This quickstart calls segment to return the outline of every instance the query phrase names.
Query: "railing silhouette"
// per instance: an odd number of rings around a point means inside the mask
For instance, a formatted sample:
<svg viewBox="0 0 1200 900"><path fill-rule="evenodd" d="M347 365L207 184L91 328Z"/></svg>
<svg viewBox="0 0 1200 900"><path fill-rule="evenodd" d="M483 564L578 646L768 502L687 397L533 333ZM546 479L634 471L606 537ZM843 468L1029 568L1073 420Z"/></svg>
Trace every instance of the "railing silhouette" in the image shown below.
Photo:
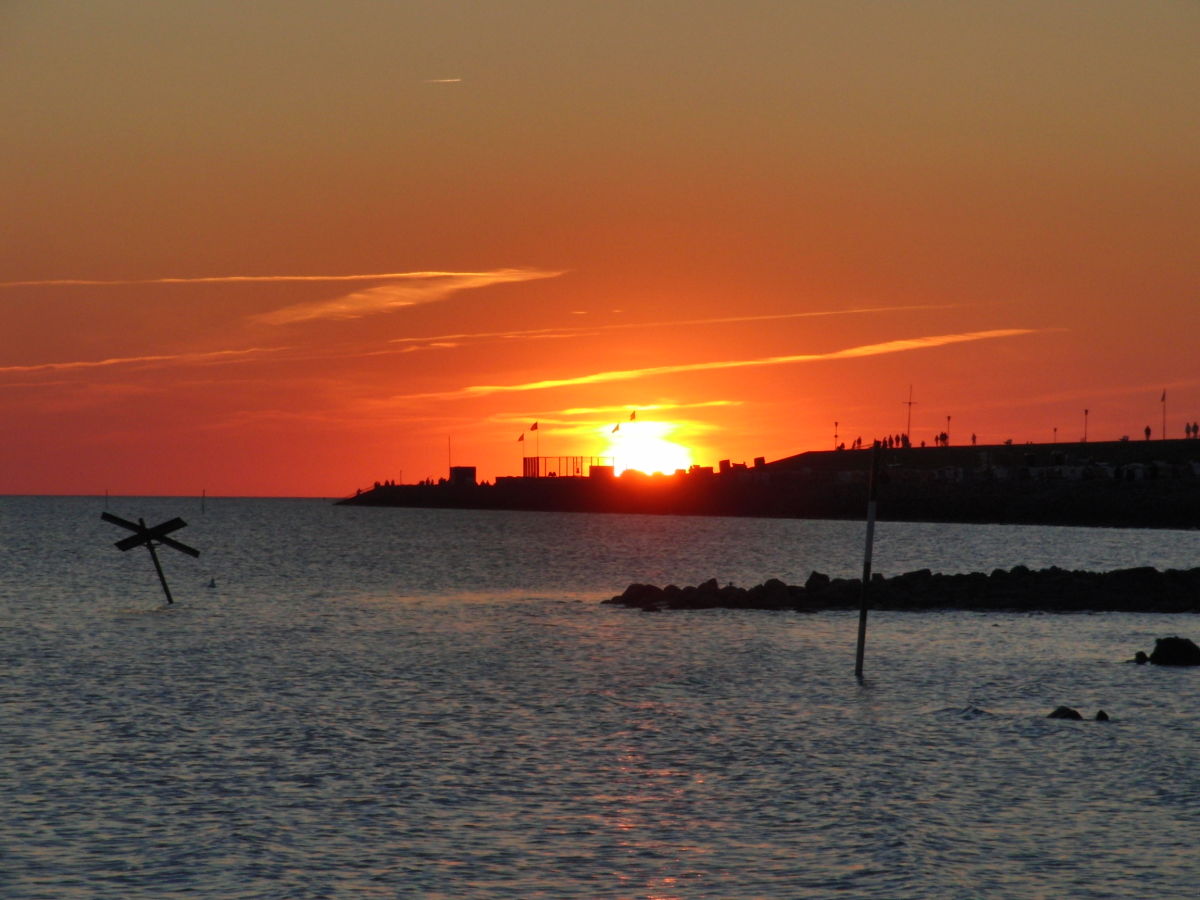
<svg viewBox="0 0 1200 900"><path fill-rule="evenodd" d="M525 456L523 460L523 476L527 478L568 477L589 477L593 467L613 467L612 457L584 456Z"/></svg>

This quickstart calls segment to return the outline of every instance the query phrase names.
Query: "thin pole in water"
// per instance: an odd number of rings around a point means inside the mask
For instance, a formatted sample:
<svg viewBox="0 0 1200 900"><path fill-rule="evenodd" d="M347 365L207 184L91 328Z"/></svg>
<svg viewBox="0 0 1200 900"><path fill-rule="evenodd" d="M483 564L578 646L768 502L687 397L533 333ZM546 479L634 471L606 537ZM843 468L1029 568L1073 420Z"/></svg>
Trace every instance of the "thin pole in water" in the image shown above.
<svg viewBox="0 0 1200 900"><path fill-rule="evenodd" d="M146 544L162 586L168 604L173 604L173 599L171 595L170 590L156 552L155 545L153 540L148 540ZM139 524L144 528L146 527L143 519L139 518Z"/></svg>
<svg viewBox="0 0 1200 900"><path fill-rule="evenodd" d="M866 536L860 600L860 610L856 656L855 675L858 680L862 681L868 611L867 596L871 575L874 530L876 514L878 472L880 461L880 445L877 440L873 445L869 479Z"/></svg>

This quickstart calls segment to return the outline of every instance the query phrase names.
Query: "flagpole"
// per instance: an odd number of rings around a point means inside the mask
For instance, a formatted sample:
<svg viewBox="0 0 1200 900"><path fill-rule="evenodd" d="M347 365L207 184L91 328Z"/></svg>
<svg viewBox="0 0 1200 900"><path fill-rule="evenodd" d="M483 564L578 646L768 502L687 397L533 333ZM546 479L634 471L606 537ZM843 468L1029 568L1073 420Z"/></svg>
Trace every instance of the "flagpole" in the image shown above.
<svg viewBox="0 0 1200 900"><path fill-rule="evenodd" d="M1166 427L1166 390L1164 389L1161 397L1162 411L1162 430L1161 435L1163 440L1167 440Z"/></svg>
<svg viewBox="0 0 1200 900"><path fill-rule="evenodd" d="M530 427L529 430L535 433L535 477L541 477L540 435L539 422L535 421Z"/></svg>

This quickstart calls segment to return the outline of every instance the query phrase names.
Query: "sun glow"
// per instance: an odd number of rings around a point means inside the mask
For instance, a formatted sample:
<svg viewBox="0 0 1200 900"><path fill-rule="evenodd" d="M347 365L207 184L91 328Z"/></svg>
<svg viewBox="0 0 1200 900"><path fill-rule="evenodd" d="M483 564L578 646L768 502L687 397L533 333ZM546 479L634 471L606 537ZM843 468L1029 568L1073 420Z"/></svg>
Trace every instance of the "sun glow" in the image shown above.
<svg viewBox="0 0 1200 900"><path fill-rule="evenodd" d="M630 469L649 474L658 472L669 474L679 469L687 469L693 464L689 448L665 438L677 428L674 424L652 421L631 421L619 425L616 430L607 433L608 446L604 454L612 457L616 475Z"/></svg>

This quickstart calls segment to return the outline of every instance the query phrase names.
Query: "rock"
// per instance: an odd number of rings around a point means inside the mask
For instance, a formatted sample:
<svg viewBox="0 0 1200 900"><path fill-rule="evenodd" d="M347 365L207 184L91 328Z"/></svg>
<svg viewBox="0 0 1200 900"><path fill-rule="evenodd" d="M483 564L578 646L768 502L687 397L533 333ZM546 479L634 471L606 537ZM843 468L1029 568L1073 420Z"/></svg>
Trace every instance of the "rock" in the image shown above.
<svg viewBox="0 0 1200 900"><path fill-rule="evenodd" d="M807 592L811 593L818 592L829 586L831 580L829 576L814 570L807 579L804 586Z"/></svg>
<svg viewBox="0 0 1200 900"><path fill-rule="evenodd" d="M1082 715L1076 710L1072 708L1064 706L1059 706L1048 715L1047 718L1057 719L1082 720Z"/></svg>
<svg viewBox="0 0 1200 900"><path fill-rule="evenodd" d="M1200 613L1200 568L1160 572L1148 567L1107 572L1069 571L1054 567L1037 571L1016 565L1010 570L996 569L989 575L981 572L941 574L922 569L889 578L874 573L866 590L868 606L875 609L906 610L962 609L967 610L1191 612ZM639 608L685 609L730 608L816 611L858 607L864 592L859 579L833 577L813 570L803 585L787 585L775 578L752 588L722 587L712 578L693 587L630 585L622 595L604 602ZM1200 665L1200 653L1190 641L1170 637L1157 658L1141 654L1136 662L1150 661L1163 665Z"/></svg>
<svg viewBox="0 0 1200 900"><path fill-rule="evenodd" d="M762 609L788 609L793 607L793 602L788 586L778 579L773 578L768 580L762 585L751 589L750 593L753 597L754 607Z"/></svg>
<svg viewBox="0 0 1200 900"><path fill-rule="evenodd" d="M1148 658L1150 662L1157 665L1176 666L1200 666L1200 648L1190 639L1174 636L1157 639L1155 648Z"/></svg>
<svg viewBox="0 0 1200 900"><path fill-rule="evenodd" d="M1095 721L1109 721L1110 719L1109 715L1103 710L1098 710L1095 716Z"/></svg>
<svg viewBox="0 0 1200 900"><path fill-rule="evenodd" d="M656 586L637 583L633 583L628 586L622 595L617 596L605 602L644 609L648 607L656 606L662 597L662 590Z"/></svg>
<svg viewBox="0 0 1200 900"><path fill-rule="evenodd" d="M1143 665L1149 662L1149 658L1145 652L1140 650L1136 652L1133 662L1139 665Z"/></svg>

